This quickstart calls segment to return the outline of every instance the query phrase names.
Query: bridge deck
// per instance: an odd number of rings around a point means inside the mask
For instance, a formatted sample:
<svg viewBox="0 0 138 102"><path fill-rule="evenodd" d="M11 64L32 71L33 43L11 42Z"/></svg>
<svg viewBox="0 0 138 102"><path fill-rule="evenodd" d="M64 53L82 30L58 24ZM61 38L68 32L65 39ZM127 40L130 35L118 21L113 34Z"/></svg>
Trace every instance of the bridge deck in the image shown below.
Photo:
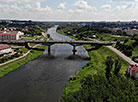
<svg viewBox="0 0 138 102"><path fill-rule="evenodd" d="M79 41L69 40L71 41L63 40L64 41L58 40L47 40L49 41L43 40L2 40L4 41L0 41L0 44L17 44L32 43L36 43L41 44L39 43L46 44L81 44L79 45L88 44L92 44L107 45L111 45L117 43L113 41L112 42L108 41Z"/></svg>

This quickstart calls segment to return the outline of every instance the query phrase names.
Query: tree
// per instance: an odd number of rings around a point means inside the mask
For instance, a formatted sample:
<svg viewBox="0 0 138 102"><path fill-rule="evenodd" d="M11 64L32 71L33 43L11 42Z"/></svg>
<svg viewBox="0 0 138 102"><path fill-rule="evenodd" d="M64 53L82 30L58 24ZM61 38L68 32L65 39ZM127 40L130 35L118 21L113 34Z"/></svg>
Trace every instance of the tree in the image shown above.
<svg viewBox="0 0 138 102"><path fill-rule="evenodd" d="M15 30L20 31L24 30L23 29L22 27L19 27Z"/></svg>
<svg viewBox="0 0 138 102"><path fill-rule="evenodd" d="M107 57L107 59L105 63L106 65L106 70L105 68L106 72L105 75L106 73L106 77L108 80L110 76L111 78L111 72L113 65L114 62L113 61L111 56Z"/></svg>
<svg viewBox="0 0 138 102"><path fill-rule="evenodd" d="M136 36L134 36L134 39L137 43L138 41L138 35Z"/></svg>
<svg viewBox="0 0 138 102"><path fill-rule="evenodd" d="M47 34L47 38L50 38L50 34Z"/></svg>
<svg viewBox="0 0 138 102"><path fill-rule="evenodd" d="M117 30L116 34L117 32L117 36L118 35L122 36L123 34L122 30Z"/></svg>
<svg viewBox="0 0 138 102"><path fill-rule="evenodd" d="M115 63L114 73L117 77L119 74L119 72L121 68L121 62L118 58L117 60L116 58Z"/></svg>
<svg viewBox="0 0 138 102"><path fill-rule="evenodd" d="M5 27L4 25L3 25L1 25L0 28L2 28L3 31Z"/></svg>

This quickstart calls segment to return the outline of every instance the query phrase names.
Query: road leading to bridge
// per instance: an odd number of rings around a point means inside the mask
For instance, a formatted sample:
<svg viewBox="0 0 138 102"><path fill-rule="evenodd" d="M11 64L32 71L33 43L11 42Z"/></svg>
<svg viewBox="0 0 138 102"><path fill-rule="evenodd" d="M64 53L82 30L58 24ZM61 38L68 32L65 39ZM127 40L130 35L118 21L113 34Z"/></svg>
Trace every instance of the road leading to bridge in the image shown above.
<svg viewBox="0 0 138 102"><path fill-rule="evenodd" d="M68 82L69 78L82 68L88 61L85 61L80 59L72 60L67 59L71 54L72 56L72 46L67 44L59 44L57 45L52 45L51 50L52 50L51 54L55 57L49 58L47 56L47 51L45 51L44 55L33 61L32 61L16 70L1 78L0 79L0 102L58 102L61 98L62 93L65 87ZM50 29L49 28L48 32L54 40L72 40L72 39L63 35L56 33L56 28L54 27ZM79 51L75 54L82 56L80 57L88 57L88 55L86 51L83 47L77 47L77 51Z"/></svg>
<svg viewBox="0 0 138 102"><path fill-rule="evenodd" d="M135 62L130 58L125 55L121 52L115 48L111 46L107 46L107 47L117 54L130 64L134 65L138 65L138 63Z"/></svg>

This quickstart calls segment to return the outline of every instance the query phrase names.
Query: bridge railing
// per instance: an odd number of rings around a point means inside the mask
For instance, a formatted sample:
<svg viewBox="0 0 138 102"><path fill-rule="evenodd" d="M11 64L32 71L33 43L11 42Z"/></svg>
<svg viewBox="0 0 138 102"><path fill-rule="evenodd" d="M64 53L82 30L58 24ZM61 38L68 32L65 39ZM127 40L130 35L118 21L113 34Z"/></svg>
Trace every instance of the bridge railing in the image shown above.
<svg viewBox="0 0 138 102"><path fill-rule="evenodd" d="M36 43L49 44L47 43L56 44L81 44L79 45L88 44L92 44L107 45L111 45L117 43L114 41L79 41L69 40L71 41L65 40L60 41L62 40L47 40L49 41L43 40L1 40L0 43L3 44L16 44L31 43Z"/></svg>

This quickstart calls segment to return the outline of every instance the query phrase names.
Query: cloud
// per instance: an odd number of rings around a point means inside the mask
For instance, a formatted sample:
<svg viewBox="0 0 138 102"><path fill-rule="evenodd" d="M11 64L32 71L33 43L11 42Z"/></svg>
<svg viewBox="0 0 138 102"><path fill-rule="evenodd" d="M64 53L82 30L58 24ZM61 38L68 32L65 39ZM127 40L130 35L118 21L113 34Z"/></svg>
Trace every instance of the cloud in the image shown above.
<svg viewBox="0 0 138 102"><path fill-rule="evenodd" d="M48 12L53 10L48 6L47 5L43 8L41 7L41 3L39 2L33 2L35 3L27 4L26 4L22 7L21 7L23 11L26 10L29 12L36 12L47 11Z"/></svg>
<svg viewBox="0 0 138 102"><path fill-rule="evenodd" d="M103 9L111 9L111 5L104 5L99 8Z"/></svg>
<svg viewBox="0 0 138 102"><path fill-rule="evenodd" d="M114 1L119 2L138 2L138 0L110 0L110 2L116 2Z"/></svg>
<svg viewBox="0 0 138 102"><path fill-rule="evenodd" d="M1 3L19 3L17 4L25 3L38 2L47 1L45 0L0 0Z"/></svg>
<svg viewBox="0 0 138 102"><path fill-rule="evenodd" d="M66 8L67 3L61 3L55 8L51 8L51 7L47 5L43 5L42 7L42 0L24 0L24 1L26 1L21 5L17 2L19 2L23 1L23 0L9 0L10 2L13 1L15 2L14 3L8 3L0 4L0 19L25 19L30 20L28 19L35 20L48 20L53 21L58 20L67 21L85 21L83 20L92 21L97 20L95 21L107 20L111 21L112 20L138 20L138 13L137 15L138 7L138 2L135 1L137 0L131 0L134 2L124 2L123 5L118 5L115 7L113 7L110 3L108 4L103 5L100 7L95 7L91 5L85 0L79 0L71 5L71 8ZM9 1L7 0L6 0L7 3ZM2 0L0 0L1 3Z"/></svg>
<svg viewBox="0 0 138 102"><path fill-rule="evenodd" d="M88 5L88 2L84 0L80 0L76 2L72 5L74 6L78 8L78 9L85 10L96 10L96 8L92 6Z"/></svg>
<svg viewBox="0 0 138 102"><path fill-rule="evenodd" d="M60 9L65 9L66 7L65 8L66 4L67 3L60 3L57 8Z"/></svg>

